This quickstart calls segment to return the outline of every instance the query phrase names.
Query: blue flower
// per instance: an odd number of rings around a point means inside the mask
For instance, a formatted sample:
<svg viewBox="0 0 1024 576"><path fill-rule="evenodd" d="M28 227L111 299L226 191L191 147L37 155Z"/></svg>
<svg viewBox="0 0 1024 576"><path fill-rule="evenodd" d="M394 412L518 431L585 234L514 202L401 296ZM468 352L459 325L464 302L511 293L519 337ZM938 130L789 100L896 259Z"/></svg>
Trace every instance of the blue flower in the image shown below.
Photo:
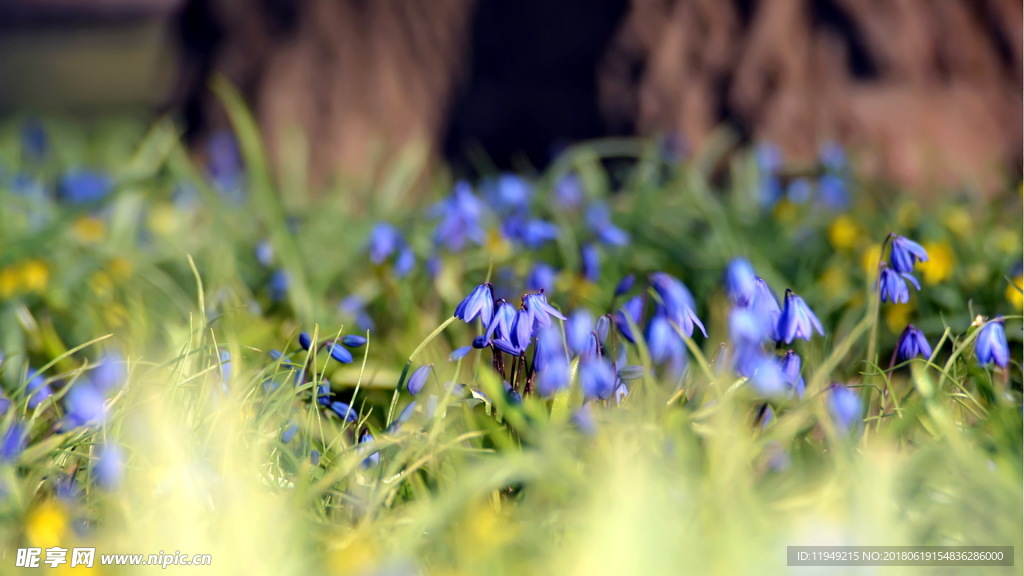
<svg viewBox="0 0 1024 576"><path fill-rule="evenodd" d="M533 193L533 188L530 182L515 174L503 174L495 180L484 185L486 195L491 203L500 209L527 209Z"/></svg>
<svg viewBox="0 0 1024 576"><path fill-rule="evenodd" d="M585 404L573 413L571 420L575 427L585 436L594 436L597 431L596 422L593 415L593 410L590 404Z"/></svg>
<svg viewBox="0 0 1024 576"><path fill-rule="evenodd" d="M833 141L827 141L822 144L819 149L819 159L823 166L830 171L837 172L843 172L847 167L847 157L845 152L841 145Z"/></svg>
<svg viewBox="0 0 1024 576"><path fill-rule="evenodd" d="M207 142L208 168L211 178L222 190L231 194L233 199L240 200L243 174L243 165L240 150L235 136L227 130L222 130L213 134Z"/></svg>
<svg viewBox="0 0 1024 576"><path fill-rule="evenodd" d="M502 230L506 237L520 242L528 248L538 248L548 242L556 240L559 236L559 227L549 222L535 218L528 218L524 215L514 215L509 217L503 222Z"/></svg>
<svg viewBox="0 0 1024 576"><path fill-rule="evenodd" d="M649 352L652 361L658 365L672 359L685 355L685 344L671 325L670 321L663 313L656 313L651 319L648 325L646 338Z"/></svg>
<svg viewBox="0 0 1024 576"><path fill-rule="evenodd" d="M906 273L911 273L914 265L917 261L923 262L928 261L928 255L924 248L919 244L902 236L894 234L891 244L890 259L892 266L897 272Z"/></svg>
<svg viewBox="0 0 1024 576"><path fill-rule="evenodd" d="M699 328L706 338L707 333L702 323L694 311L695 305L692 295L682 282L674 277L664 273L658 272L650 275L651 285L662 301L667 317L678 326L687 337L692 336L695 325Z"/></svg>
<svg viewBox="0 0 1024 576"><path fill-rule="evenodd" d="M103 354L90 374L90 378L92 382L100 391L105 393L121 386L126 380L127 374L123 356L119 353L114 351Z"/></svg>
<svg viewBox="0 0 1024 576"><path fill-rule="evenodd" d="M380 463L380 452L375 451L365 457L361 464L363 468L369 468ZM360 444L370 444L374 442L374 436L368 431L364 431L360 439ZM365 452L365 448L361 447L359 452Z"/></svg>
<svg viewBox="0 0 1024 576"><path fill-rule="evenodd" d="M571 351L578 354L587 346L588 340L594 330L594 319L592 314L586 309L579 309L570 314L565 324L566 334L566 340Z"/></svg>
<svg viewBox="0 0 1024 576"><path fill-rule="evenodd" d="M263 240L255 246L255 253L257 260L262 266L269 267L272 265L274 257L274 251L273 246L269 240Z"/></svg>
<svg viewBox="0 0 1024 576"><path fill-rule="evenodd" d="M309 352L313 344L312 338L309 333L305 332L300 332L298 338L299 345L305 350Z"/></svg>
<svg viewBox="0 0 1024 576"><path fill-rule="evenodd" d="M464 346L455 350L451 353L449 357L449 361L457 361L461 359L475 348L472 346Z"/></svg>
<svg viewBox="0 0 1024 576"><path fill-rule="evenodd" d="M479 315L484 326L488 328L491 323L495 309L492 287L491 283L485 283L478 286L464 299L460 303L456 308L454 316L468 323L472 323Z"/></svg>
<svg viewBox="0 0 1024 576"><path fill-rule="evenodd" d="M813 331L817 331L820 335L824 335L824 330L819 320L806 304L803 299L787 288L784 307L779 317L777 329L778 340L787 344L791 343L796 338L810 340Z"/></svg>
<svg viewBox="0 0 1024 576"><path fill-rule="evenodd" d="M227 382L230 380L232 371L232 364L229 350L220 349L218 355L220 366L220 374L222 382Z"/></svg>
<svg viewBox="0 0 1024 576"><path fill-rule="evenodd" d="M405 246L399 253L394 263L394 269L395 277L401 279L411 273L415 266L416 260L415 254L411 248Z"/></svg>
<svg viewBox="0 0 1024 576"><path fill-rule="evenodd" d="M467 242L473 242L479 245L485 241L485 234L480 224L485 212L485 206L472 192L470 185L463 181L459 181L455 186L450 197L434 207L433 214L442 218L435 231L434 238L435 243L446 247L453 252L459 252L463 250Z"/></svg>
<svg viewBox="0 0 1024 576"><path fill-rule="evenodd" d="M58 185L58 196L61 200L74 204L95 203L105 198L113 189L113 179L108 175L103 173L84 170L77 170L65 174L61 179Z"/></svg>
<svg viewBox="0 0 1024 576"><path fill-rule="evenodd" d="M839 175L832 173L827 173L820 178L818 184L820 198L825 207L834 210L844 210L849 204L849 200L848 185L846 179Z"/></svg>
<svg viewBox="0 0 1024 576"><path fill-rule="evenodd" d="M340 301L338 307L338 311L343 315L354 318L357 326L363 331L373 330L375 326L373 319L366 311L366 303L364 298L358 295L352 295Z"/></svg>
<svg viewBox="0 0 1024 576"><path fill-rule="evenodd" d="M630 291L633 287L635 282L635 276L631 274L622 278L615 288L614 295L616 296L620 296L624 295Z"/></svg>
<svg viewBox="0 0 1024 576"><path fill-rule="evenodd" d="M748 376L753 387L762 395L768 397L775 397L783 395L787 390L786 380L777 362L768 355L760 354L750 363Z"/></svg>
<svg viewBox="0 0 1024 576"><path fill-rule="evenodd" d="M862 421L863 408L861 400L857 393L840 384L833 384L827 402L829 411L840 431L845 431Z"/></svg>
<svg viewBox="0 0 1024 576"><path fill-rule="evenodd" d="M364 346L367 342L367 338L363 336L359 335L346 335L341 340L342 344L348 347L355 348Z"/></svg>
<svg viewBox="0 0 1024 576"><path fill-rule="evenodd" d="M277 269L270 275L269 284L270 297L272 301L277 302L284 301L287 296L287 292L290 282L290 277L286 270L282 269Z"/></svg>
<svg viewBox="0 0 1024 576"><path fill-rule="evenodd" d="M731 301L738 306L746 306L752 302L757 292L757 278L753 268L749 262L742 258L734 258L727 267L724 281L727 294Z"/></svg>
<svg viewBox="0 0 1024 576"><path fill-rule="evenodd" d="M121 484L124 474L124 457L121 448L116 444L108 443L100 446L97 450L97 459L93 467L93 474L99 486L107 490L112 490L117 488Z"/></svg>
<svg viewBox="0 0 1024 576"><path fill-rule="evenodd" d="M734 345L738 347L757 345L764 340L763 324L751 310L744 308L734 308L729 315L729 330L730 338Z"/></svg>
<svg viewBox="0 0 1024 576"><path fill-rule="evenodd" d="M419 394L426 384L433 364L428 364L422 366L415 370L409 378L407 384L408 391L414 396Z"/></svg>
<svg viewBox="0 0 1024 576"><path fill-rule="evenodd" d="M533 363L533 368L538 371L544 370L547 365L557 359L566 360L566 354L562 342L561 333L555 325L549 325L538 329L536 346Z"/></svg>
<svg viewBox="0 0 1024 576"><path fill-rule="evenodd" d="M803 398L805 391L805 382L801 374L801 366L802 362L800 356L792 350L788 350L785 355L780 358L780 369L783 380L795 391L798 398Z"/></svg>
<svg viewBox="0 0 1024 576"><path fill-rule="evenodd" d="M548 264L543 262L539 262L535 264L526 280L528 289L552 291L554 287L558 272L555 268Z"/></svg>
<svg viewBox="0 0 1024 576"><path fill-rule="evenodd" d="M615 246L624 246L628 245L630 241L630 237L628 233L617 227L612 223L609 208L603 203L598 202L593 204L587 209L586 216L586 220L588 225L602 243Z"/></svg>
<svg viewBox="0 0 1024 576"><path fill-rule="evenodd" d="M340 401L334 401L329 404L328 408L338 416L344 420L351 422L356 422L358 418L356 411L349 405Z"/></svg>
<svg viewBox="0 0 1024 576"><path fill-rule="evenodd" d="M530 313L537 327L544 327L551 324L551 317L565 321L566 317L560 313L557 309L550 305L542 291L534 294L528 294L524 296L524 303L527 309Z"/></svg>
<svg viewBox="0 0 1024 576"><path fill-rule="evenodd" d="M22 124L20 134L22 149L25 155L29 158L35 160L41 160L46 156L49 146L48 137L44 126L36 120L28 120Z"/></svg>
<svg viewBox="0 0 1024 576"><path fill-rule="evenodd" d="M781 309L772 290L763 279L755 276L755 288L754 295L748 306L758 320L761 327L762 338L775 340L779 340L777 330L778 320L781 314Z"/></svg>
<svg viewBox="0 0 1024 576"><path fill-rule="evenodd" d="M471 344L472 348L477 349L483 349L488 347L489 343L485 335L479 335L473 339Z"/></svg>
<svg viewBox="0 0 1024 576"><path fill-rule="evenodd" d="M26 392L29 396L28 405L29 409L34 409L41 403L53 394L52 388L46 382L42 375L34 369L30 369L27 374L28 382L26 386Z"/></svg>
<svg viewBox="0 0 1024 576"><path fill-rule="evenodd" d="M285 444L289 443L293 440L297 433L299 429L298 423L292 423L281 433L280 441Z"/></svg>
<svg viewBox="0 0 1024 576"><path fill-rule="evenodd" d="M788 184L786 188L786 198L791 202L795 204L803 204L810 200L812 189L810 181L806 178L801 177L795 179Z"/></svg>
<svg viewBox="0 0 1024 576"><path fill-rule="evenodd" d="M490 342L494 347L496 349L502 352L515 356L518 356L524 351L511 343L511 341L505 338L496 338Z"/></svg>
<svg viewBox="0 0 1024 576"><path fill-rule="evenodd" d="M978 362L983 366L992 363L1005 369L1009 364L1009 350L1002 318L998 317L985 324L979 331L975 344L975 351Z"/></svg>
<svg viewBox="0 0 1024 576"><path fill-rule="evenodd" d="M510 335L513 323L516 317L516 310L513 305L504 300L498 300L493 316L487 326L485 334L485 339L489 342L493 339L508 339Z"/></svg>
<svg viewBox="0 0 1024 576"><path fill-rule="evenodd" d="M600 278L601 255L598 246L593 243L587 243L581 248L582 272L583 276L591 282L598 282Z"/></svg>
<svg viewBox="0 0 1024 576"><path fill-rule="evenodd" d="M552 396L559 391L568 388L570 382L569 367L568 363L564 355L557 354L553 354L544 361L543 369L539 369L535 380L536 390L541 397L547 398Z"/></svg>
<svg viewBox="0 0 1024 576"><path fill-rule="evenodd" d="M521 309L517 311L511 328L508 340L514 348L522 352L528 348L533 335L534 320L533 315L528 309Z"/></svg>
<svg viewBox="0 0 1024 576"><path fill-rule="evenodd" d="M890 301L894 303L905 303L909 301L910 297L909 290L904 279L908 280L920 291L920 286L916 279L911 275L905 272L900 273L883 263L879 278L880 292L880 297L883 302Z"/></svg>
<svg viewBox="0 0 1024 576"><path fill-rule="evenodd" d="M908 324L900 336L897 347L897 356L900 362L911 360L919 355L927 359L931 357L932 351L931 347L923 333L912 324Z"/></svg>
<svg viewBox="0 0 1024 576"><path fill-rule="evenodd" d="M615 323L621 335L631 343L635 343L635 337L627 319L632 320L632 323L639 326L641 321L641 316L643 312L644 301L642 296L637 295L627 301L616 314L615 319Z"/></svg>
<svg viewBox="0 0 1024 576"><path fill-rule="evenodd" d="M327 345L327 350L333 359L341 363L345 364L353 362L354 359L350 351L348 350L338 342L334 342Z"/></svg>
<svg viewBox="0 0 1024 576"><path fill-rule="evenodd" d="M28 438L28 429L21 421L13 421L4 433L0 447L0 461L9 462L16 459L26 447Z"/></svg>
<svg viewBox="0 0 1024 576"><path fill-rule="evenodd" d="M592 358L580 362L579 371L579 380L586 399L607 399L612 395L617 379L615 372L607 361L603 358Z"/></svg>
<svg viewBox="0 0 1024 576"><path fill-rule="evenodd" d="M582 184L579 178L576 174L566 174L559 179L555 185L554 189L556 202L558 206L564 209L572 209L579 205L583 199L583 189Z"/></svg>
<svg viewBox="0 0 1024 576"><path fill-rule="evenodd" d="M74 383L63 398L64 404L67 412L66 416L67 422L71 427L93 425L102 423L106 415L104 394L86 379L81 379Z"/></svg>
<svg viewBox="0 0 1024 576"><path fill-rule="evenodd" d="M370 234L369 245L369 250L371 261L375 264L381 264L399 249L400 246L404 244L401 234L394 226L386 223L378 223L372 230Z"/></svg>
<svg viewBox="0 0 1024 576"><path fill-rule="evenodd" d="M782 167L783 160L781 151L775 145L768 143L759 143L755 149L755 160L758 168L759 186L759 201L762 207L772 207L782 198L781 184L777 175L778 170Z"/></svg>

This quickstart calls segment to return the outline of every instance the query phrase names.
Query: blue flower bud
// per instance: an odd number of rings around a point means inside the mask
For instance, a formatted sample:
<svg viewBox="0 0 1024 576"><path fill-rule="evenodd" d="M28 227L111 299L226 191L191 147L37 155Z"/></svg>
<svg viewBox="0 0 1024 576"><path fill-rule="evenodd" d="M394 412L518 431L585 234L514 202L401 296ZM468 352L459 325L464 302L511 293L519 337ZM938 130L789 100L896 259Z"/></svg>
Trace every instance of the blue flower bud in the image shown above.
<svg viewBox="0 0 1024 576"><path fill-rule="evenodd" d="M801 374L801 368L802 362L800 356L792 350L788 350L784 356L780 359L780 370L784 382L790 386L798 398L803 398L805 391L805 382Z"/></svg>
<svg viewBox="0 0 1024 576"><path fill-rule="evenodd" d="M350 405L340 401L334 401L329 404L329 409L342 419L351 422L357 421L358 416L355 410L350 407Z"/></svg>
<svg viewBox="0 0 1024 576"><path fill-rule="evenodd" d="M298 337L298 341L300 345L304 350L309 351L312 346L312 339L309 333L305 332L300 332Z"/></svg>
<svg viewBox="0 0 1024 576"><path fill-rule="evenodd" d="M280 441L285 444L289 443L293 440L297 433L299 429L298 423L292 423L283 431L281 436Z"/></svg>
<svg viewBox="0 0 1024 576"><path fill-rule="evenodd" d="M350 351L344 347L339 343L335 342L328 345L326 349L334 360L345 364L353 362L354 359Z"/></svg>
<svg viewBox="0 0 1024 576"><path fill-rule="evenodd" d="M481 335L474 338L471 344L473 348L478 349L485 349L488 345L488 341L485 335Z"/></svg>
<svg viewBox="0 0 1024 576"><path fill-rule="evenodd" d="M413 372L407 383L407 389L413 396L418 395L425 385L431 370L433 364L428 364L420 367Z"/></svg>
<svg viewBox="0 0 1024 576"><path fill-rule="evenodd" d="M706 338L707 333L702 323L694 311L695 303L691 294L684 284L674 277L665 273L658 272L650 275L650 283L660 298L664 307L667 318L678 326L686 336L691 337L695 326L699 328Z"/></svg>
<svg viewBox="0 0 1024 576"><path fill-rule="evenodd" d="M3 435L2 443L0 441L0 461L5 462L9 462L15 460L23 451L27 445L28 435L28 429L21 421L13 421Z"/></svg>
<svg viewBox="0 0 1024 576"><path fill-rule="evenodd" d="M578 354L587 346L587 341L594 329L594 320L592 315L587 309L578 309L569 316L565 324L567 342L570 349L573 353Z"/></svg>
<svg viewBox="0 0 1024 576"><path fill-rule="evenodd" d="M620 296L624 295L630 291L633 287L635 282L635 276L631 274L622 278L616 287L614 293L615 296Z"/></svg>
<svg viewBox="0 0 1024 576"><path fill-rule="evenodd" d="M344 346L352 348L355 348L363 346L367 343L367 338L363 336L359 335L344 335L341 341Z"/></svg>
<svg viewBox="0 0 1024 576"><path fill-rule="evenodd" d="M120 486L124 475L124 455L119 445L109 443L100 446L97 450L97 459L93 467L93 474L99 486L107 490L113 490Z"/></svg>
<svg viewBox="0 0 1024 576"><path fill-rule="evenodd" d="M473 346L465 346L457 349L452 352L449 357L449 361L458 361L464 357L473 350Z"/></svg>
<svg viewBox="0 0 1024 576"><path fill-rule="evenodd" d="M610 364L604 358L591 358L580 362L579 371L580 383L586 399L607 399L612 395L616 382L616 375Z"/></svg>

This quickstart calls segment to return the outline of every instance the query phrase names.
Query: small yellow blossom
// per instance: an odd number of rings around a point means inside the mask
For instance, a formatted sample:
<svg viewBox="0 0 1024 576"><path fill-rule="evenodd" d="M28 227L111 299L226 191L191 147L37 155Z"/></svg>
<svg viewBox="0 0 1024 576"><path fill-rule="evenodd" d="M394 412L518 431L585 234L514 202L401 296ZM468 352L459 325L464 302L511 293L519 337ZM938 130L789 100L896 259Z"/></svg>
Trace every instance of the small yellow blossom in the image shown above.
<svg viewBox="0 0 1024 576"><path fill-rule="evenodd" d="M952 277L955 266L955 256L949 244L945 242L930 242L923 245L929 256L929 260L919 264L926 284L934 285L947 280Z"/></svg>
<svg viewBox="0 0 1024 576"><path fill-rule="evenodd" d="M1005 292L1006 298L1011 305L1017 310L1021 310L1024 305L1024 294L1022 294L1022 289L1024 289L1024 275L1019 275L1014 279L1012 284L1008 285Z"/></svg>
<svg viewBox="0 0 1024 576"><path fill-rule="evenodd" d="M885 321L887 326L892 333L897 334L901 332L910 321L911 315L915 307L910 303L893 304L886 305L885 312Z"/></svg>
<svg viewBox="0 0 1024 576"><path fill-rule="evenodd" d="M104 222L98 218L90 216L81 216L75 220L72 226L72 230L76 238L83 243L94 243L103 239L106 235L106 226Z"/></svg>
<svg viewBox="0 0 1024 576"><path fill-rule="evenodd" d="M44 290L48 284L50 276L49 266L40 259L30 259L10 265L0 269L0 297L6 298L25 292L38 292Z"/></svg>
<svg viewBox="0 0 1024 576"><path fill-rule="evenodd" d="M131 277L134 271L132 263L127 259L123 257L116 257L111 259L108 265L111 277L116 280L125 280Z"/></svg>
<svg viewBox="0 0 1024 576"><path fill-rule="evenodd" d="M30 510L25 522L25 535L27 540L32 546L44 548L68 544L66 538L69 525L67 513L62 505L54 500L45 500Z"/></svg>
<svg viewBox="0 0 1024 576"><path fill-rule="evenodd" d="M860 231L853 220L849 217L845 215L841 215L832 222L828 229L828 238L833 247L839 250L849 250L855 248L861 235Z"/></svg>

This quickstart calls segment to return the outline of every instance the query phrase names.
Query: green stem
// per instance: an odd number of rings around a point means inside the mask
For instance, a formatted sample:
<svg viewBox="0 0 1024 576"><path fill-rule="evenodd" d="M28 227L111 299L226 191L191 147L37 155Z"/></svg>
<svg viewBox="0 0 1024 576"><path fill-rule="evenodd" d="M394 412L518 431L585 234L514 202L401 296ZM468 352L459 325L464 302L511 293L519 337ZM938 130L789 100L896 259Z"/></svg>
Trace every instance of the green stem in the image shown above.
<svg viewBox="0 0 1024 576"><path fill-rule="evenodd" d="M440 325L419 344L409 356L404 366L394 392L387 419L387 427L391 424L393 419L400 391L408 375L412 362L423 350L429 344L452 323L459 319L453 315Z"/></svg>

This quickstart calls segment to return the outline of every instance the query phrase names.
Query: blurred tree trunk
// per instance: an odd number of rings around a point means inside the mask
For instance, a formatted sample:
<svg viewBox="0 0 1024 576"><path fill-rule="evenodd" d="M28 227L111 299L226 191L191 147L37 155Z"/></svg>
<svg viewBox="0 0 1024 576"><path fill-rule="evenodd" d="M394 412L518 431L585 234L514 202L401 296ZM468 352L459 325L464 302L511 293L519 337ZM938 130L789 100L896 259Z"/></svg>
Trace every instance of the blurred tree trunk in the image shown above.
<svg viewBox="0 0 1024 576"><path fill-rule="evenodd" d="M1022 8L1019 0L762 0L632 0L632 10L602 68L600 82L603 107L609 120L643 133L674 129L698 146L718 123L727 120L751 137L776 142L789 156L811 158L822 141L831 139L848 145L872 171L918 187L966 183L992 190L1004 175L1019 178L1022 142Z"/></svg>

